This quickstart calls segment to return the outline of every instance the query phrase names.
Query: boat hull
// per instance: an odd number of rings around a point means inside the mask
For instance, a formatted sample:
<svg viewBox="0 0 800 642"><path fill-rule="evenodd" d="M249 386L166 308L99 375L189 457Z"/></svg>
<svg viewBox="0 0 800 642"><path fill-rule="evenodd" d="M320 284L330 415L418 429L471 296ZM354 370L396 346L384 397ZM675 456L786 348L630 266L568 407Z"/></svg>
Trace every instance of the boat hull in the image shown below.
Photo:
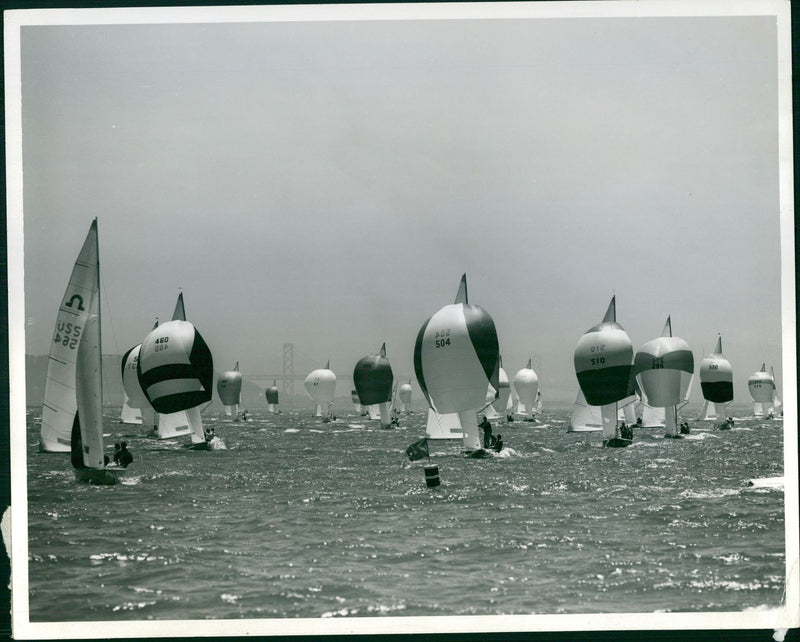
<svg viewBox="0 0 800 642"><path fill-rule="evenodd" d="M612 447L616 448L629 446L632 442L632 439L615 438L611 439L603 440L603 447Z"/></svg>
<svg viewBox="0 0 800 642"><path fill-rule="evenodd" d="M125 474L125 470L121 468L105 468L101 469L85 468L74 469L75 479L80 482L95 485L113 485L117 484L120 478Z"/></svg>

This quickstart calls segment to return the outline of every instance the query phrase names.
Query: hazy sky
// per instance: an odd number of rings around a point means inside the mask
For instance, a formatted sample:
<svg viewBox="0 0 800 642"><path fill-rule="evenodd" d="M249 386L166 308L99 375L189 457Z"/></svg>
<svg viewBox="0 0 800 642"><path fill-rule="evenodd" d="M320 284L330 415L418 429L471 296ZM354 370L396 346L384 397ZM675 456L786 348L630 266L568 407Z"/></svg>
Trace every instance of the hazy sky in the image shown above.
<svg viewBox="0 0 800 642"><path fill-rule="evenodd" d="M156 317L167 320L182 287L188 314L208 343L220 372L238 361L244 374L281 372L284 342L293 342L295 373L306 374L329 360L335 373L350 376L356 360L385 344L396 376L413 376L413 343L422 322L455 297L460 275L466 271L471 302L486 308L496 323L505 368L510 377L533 355L544 398L573 398L577 391L572 352L582 333L600 321L614 291L619 322L637 347L660 334L669 313L675 334L689 341L698 364L722 333L724 351L734 367L736 401L748 401L746 378L766 361L781 376L777 30L775 17L730 17L306 22L22 27L26 353L47 354L59 300L92 217L98 216L104 303L104 352L121 353L142 340Z"/></svg>

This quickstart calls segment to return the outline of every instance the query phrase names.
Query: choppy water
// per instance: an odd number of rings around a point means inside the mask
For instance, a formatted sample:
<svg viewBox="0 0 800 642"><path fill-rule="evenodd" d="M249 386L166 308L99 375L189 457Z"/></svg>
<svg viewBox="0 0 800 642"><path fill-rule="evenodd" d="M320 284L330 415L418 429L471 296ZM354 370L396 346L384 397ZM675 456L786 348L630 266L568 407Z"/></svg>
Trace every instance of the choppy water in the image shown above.
<svg viewBox="0 0 800 642"><path fill-rule="evenodd" d="M67 455L38 454L38 410L28 416L29 604L31 621L503 614L559 613L725 611L779 606L783 599L785 570L783 491L746 486L747 479L783 475L782 421L744 418L748 408L734 408L735 430L713 431L710 423L692 421L693 433L683 440L664 440L662 428L638 431L633 445L623 449L602 448L600 433L567 434L568 411L546 411L541 422L494 426L514 454L483 460L464 459L455 444L432 444L432 462L438 464L442 486L427 490L422 469L427 461L408 463L404 447L423 435L423 412L403 417L400 429L380 430L375 422L351 414L327 425L305 413L273 415L257 412L248 423L235 423L221 416L205 417L226 447L202 453L142 436L140 427L120 425L108 414L106 445L124 437L136 458L122 486L94 487L75 483Z"/></svg>

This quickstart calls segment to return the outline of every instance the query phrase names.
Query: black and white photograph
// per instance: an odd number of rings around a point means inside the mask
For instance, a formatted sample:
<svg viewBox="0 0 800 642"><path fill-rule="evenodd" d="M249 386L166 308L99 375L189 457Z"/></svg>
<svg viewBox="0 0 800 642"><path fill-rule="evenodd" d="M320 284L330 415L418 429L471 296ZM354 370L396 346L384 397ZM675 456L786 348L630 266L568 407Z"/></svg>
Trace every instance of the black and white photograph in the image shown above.
<svg viewBox="0 0 800 642"><path fill-rule="evenodd" d="M3 515L3 537L11 556L12 628L15 639L194 636L764 629L778 640L800 624L798 549L797 396L790 3L780 0L657 2L392 3L17 10L5 12L5 50L11 506Z"/></svg>

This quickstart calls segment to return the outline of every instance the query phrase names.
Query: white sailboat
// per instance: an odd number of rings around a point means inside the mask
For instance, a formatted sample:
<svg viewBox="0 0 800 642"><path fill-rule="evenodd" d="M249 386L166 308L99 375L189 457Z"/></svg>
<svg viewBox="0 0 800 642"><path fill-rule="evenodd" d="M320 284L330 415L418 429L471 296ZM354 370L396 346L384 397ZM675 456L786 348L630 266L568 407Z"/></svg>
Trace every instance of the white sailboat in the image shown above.
<svg viewBox="0 0 800 642"><path fill-rule="evenodd" d="M45 404L48 409L57 408L64 412L74 402L75 409L69 433L69 450L76 480L101 485L113 485L123 474L125 469L107 466L103 440L103 404L100 293L100 282L97 219L94 219L76 264L77 272L84 272L80 292L76 293L68 287L67 302L80 302L81 311L86 313L77 329L78 340L72 348L72 338L77 336L65 329L60 330L70 339L65 343L62 339L61 345L71 351L72 373L66 373L66 363L60 370L61 378L58 386L50 386L45 392ZM70 388L64 385L64 381L72 381L74 387ZM59 313L65 309L62 303Z"/></svg>
<svg viewBox="0 0 800 642"><path fill-rule="evenodd" d="M306 378L304 382L304 386L308 395L315 402L315 417L322 417L324 421L330 421L332 417L332 407L334 402L336 381L336 375L330 368L330 361L328 361L325 367L312 371ZM326 415L323 417L323 407L326 407Z"/></svg>
<svg viewBox="0 0 800 642"><path fill-rule="evenodd" d="M518 403L515 414L526 417L525 421L533 421L539 392L539 383L538 376L532 368L532 358L529 358L526 366L518 371L514 377L513 386L517 396Z"/></svg>
<svg viewBox="0 0 800 642"><path fill-rule="evenodd" d="M95 220L92 224L73 268L65 294L58 311L54 334L50 349L42 412L39 452L70 452L73 421L77 410L77 400L75 395L77 354L81 336L89 313L89 307L96 285L98 260L97 225Z"/></svg>
<svg viewBox="0 0 800 642"><path fill-rule="evenodd" d="M202 423L200 405L212 400L213 359L209 348L193 324L186 320L182 291L178 297L172 320L153 329L143 340L137 367L137 376L149 402L159 414L158 437L163 440L189 434L192 449L210 449Z"/></svg>
<svg viewBox="0 0 800 642"><path fill-rule="evenodd" d="M226 371L219 376L217 383L217 391L224 408L226 415L238 420L242 383L242 376L239 370L239 362L237 361L232 371Z"/></svg>
<svg viewBox="0 0 800 642"><path fill-rule="evenodd" d="M623 328L616 321L615 295L611 300L602 321L585 332L579 340L574 353L574 362L576 375L587 402L600 407L603 437L603 446L623 447L632 443L632 433L628 435L628 428L618 426L620 408L635 402L631 384L631 374L633 351L631 340Z"/></svg>
<svg viewBox="0 0 800 642"><path fill-rule="evenodd" d="M495 326L491 316L482 308L468 302L466 275L463 274L454 303L443 307L423 324L417 336L414 352L414 367L419 385L430 407L440 414L457 414L462 430L462 444L469 457L481 457L487 454L483 449L476 413L484 405L488 383L498 390L499 348Z"/></svg>
<svg viewBox="0 0 800 642"><path fill-rule="evenodd" d="M753 400L755 417L769 417L775 394L775 384L774 379L766 370L765 363L762 363L762 367L760 371L753 373L748 380L748 389Z"/></svg>

